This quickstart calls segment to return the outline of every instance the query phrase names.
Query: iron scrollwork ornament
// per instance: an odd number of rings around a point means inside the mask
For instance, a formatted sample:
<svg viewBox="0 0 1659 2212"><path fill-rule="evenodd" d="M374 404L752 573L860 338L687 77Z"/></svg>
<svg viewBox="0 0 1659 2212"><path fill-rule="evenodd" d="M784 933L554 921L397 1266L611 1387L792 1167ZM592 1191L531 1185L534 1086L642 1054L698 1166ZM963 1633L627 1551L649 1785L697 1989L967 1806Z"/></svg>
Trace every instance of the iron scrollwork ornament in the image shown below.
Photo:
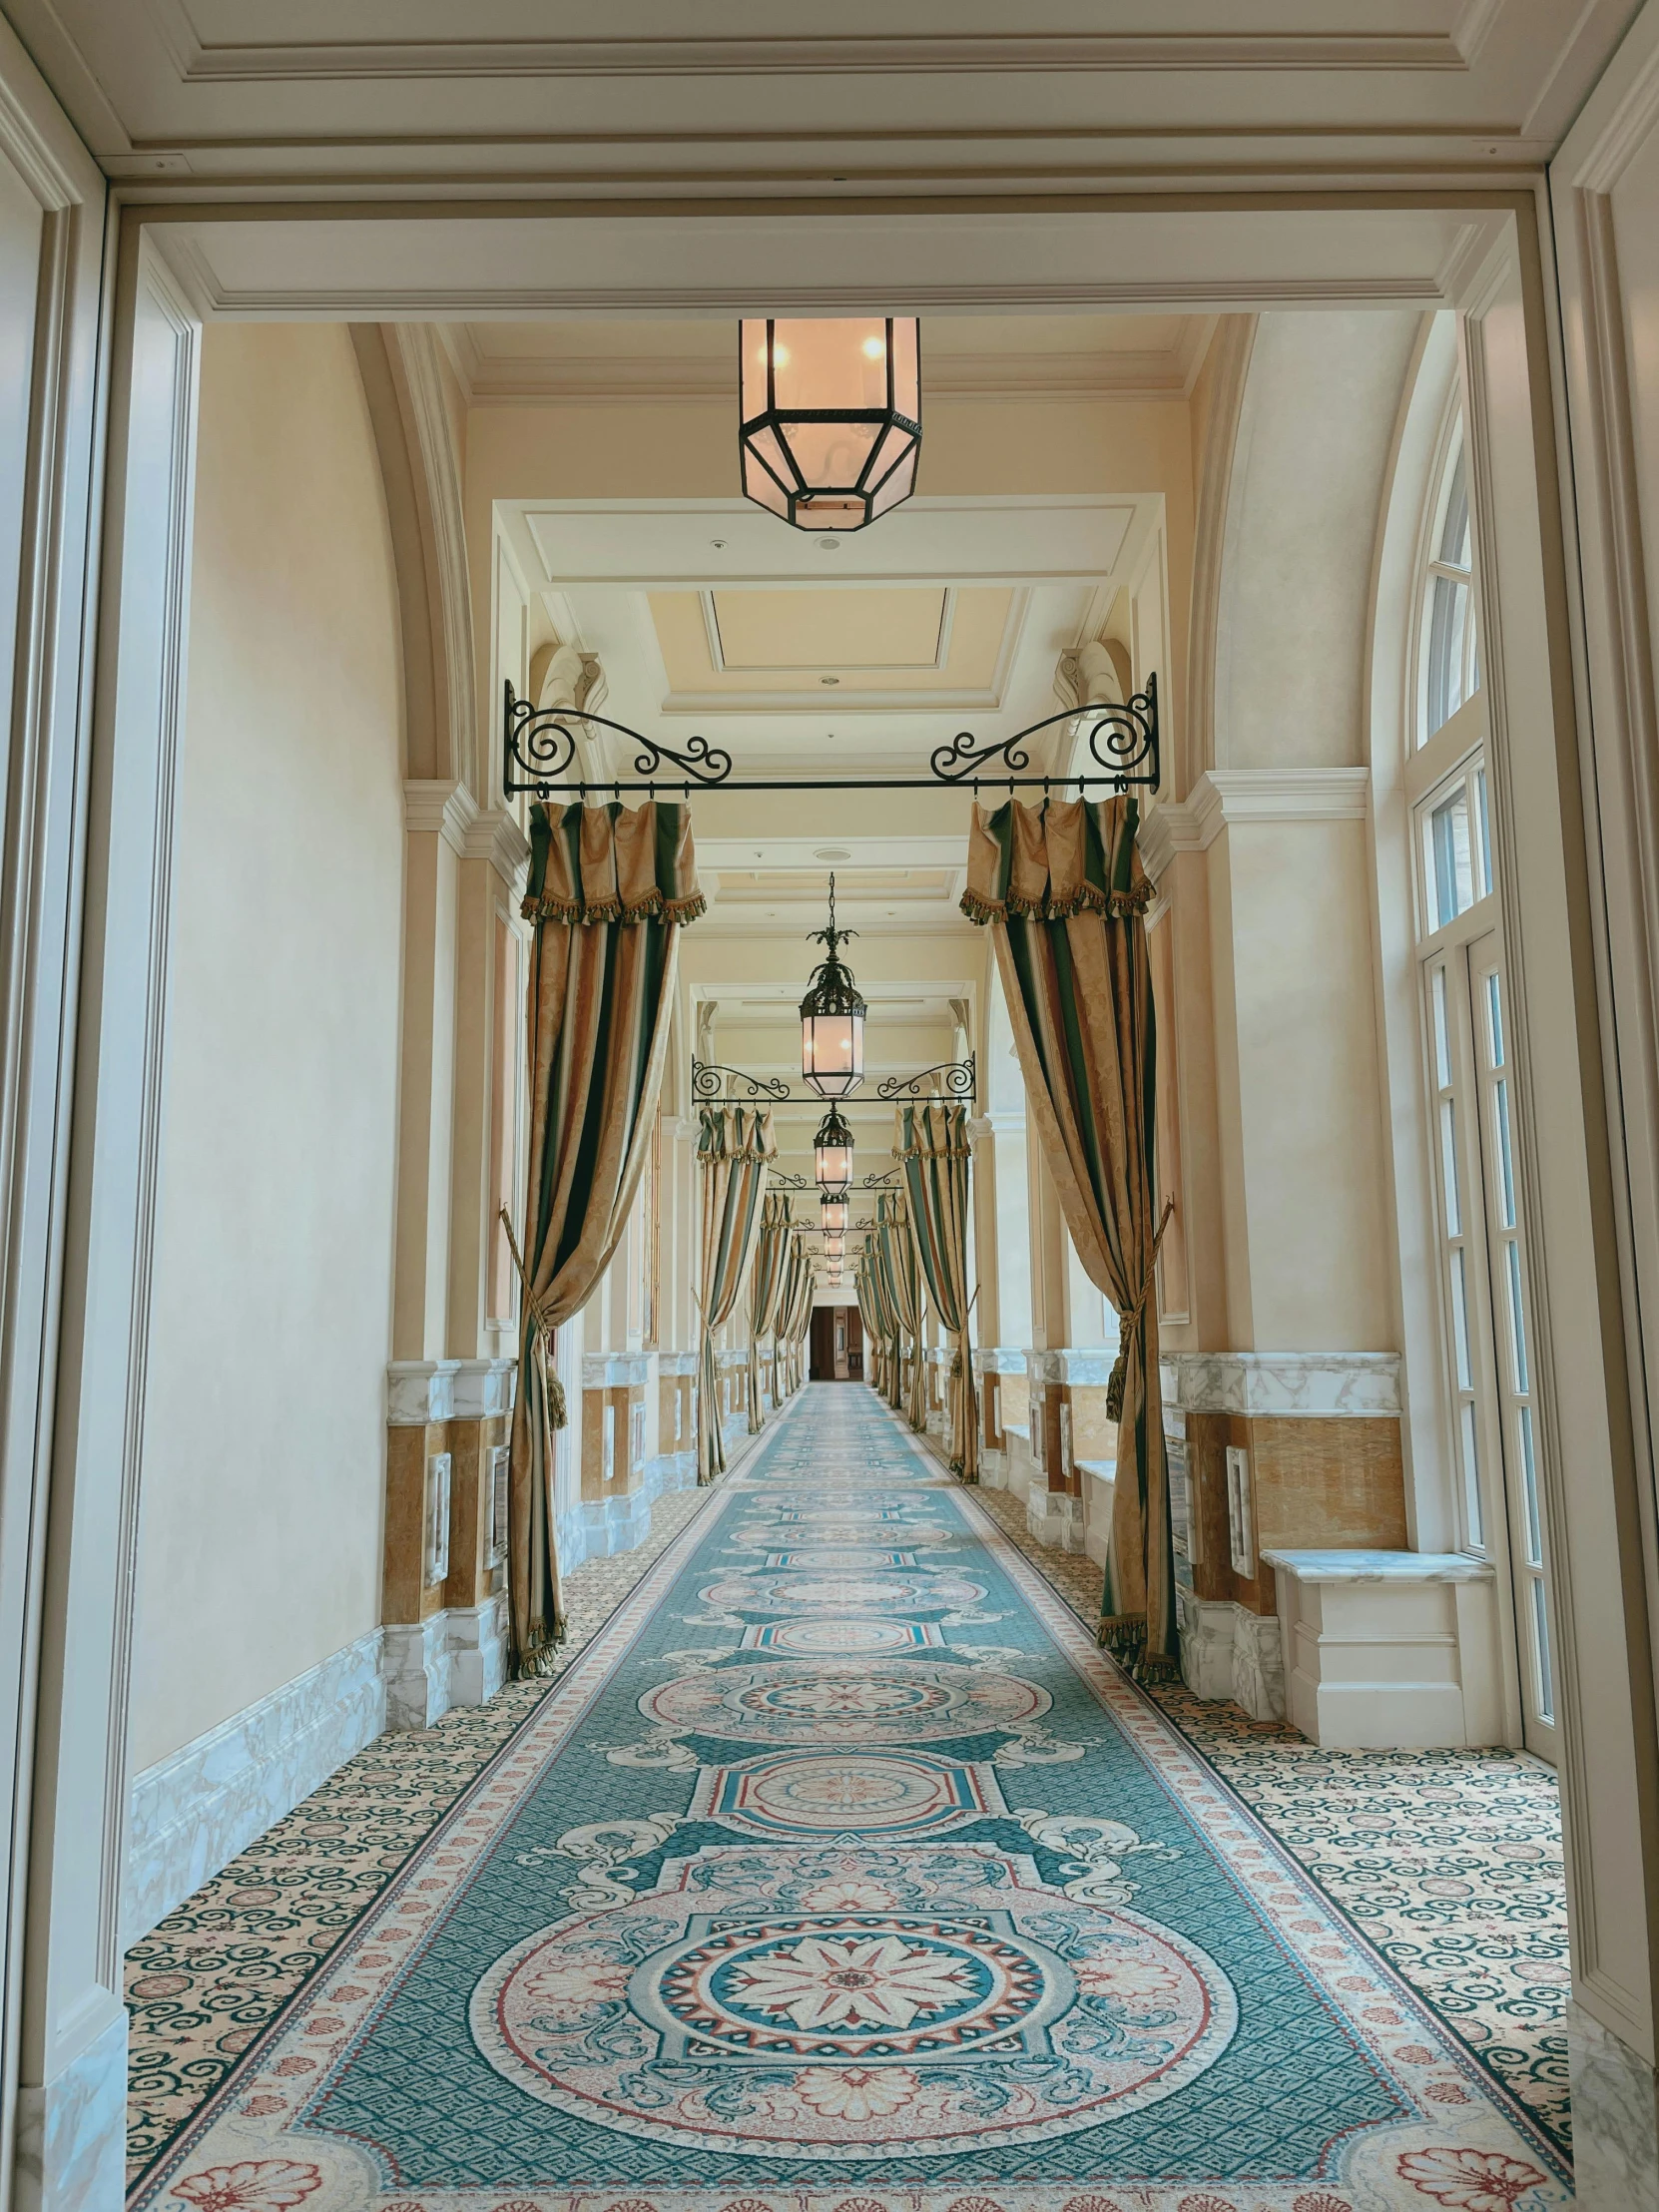
<svg viewBox="0 0 1659 2212"><path fill-rule="evenodd" d="M510 680L505 685L505 750L503 791L508 798L527 793L544 800L560 789L579 792L612 788L610 779L587 780L578 758L578 739L585 735L611 734L636 749L631 765L633 776L651 783L716 788L732 777L733 757L701 736L691 737L683 754L606 717L572 707L539 709L517 696Z"/></svg>
<svg viewBox="0 0 1659 2212"><path fill-rule="evenodd" d="M1118 792L1133 787L1156 787L1160 778L1156 675L1148 674L1145 690L1123 703L1097 703L1048 717L995 744L980 745L971 732L961 732L948 744L934 748L930 762L932 773L941 783L970 786L979 781L998 782L1026 774L1032 769L1026 742L1060 725L1075 725L1095 766L1052 776L1058 784L1108 782Z"/></svg>

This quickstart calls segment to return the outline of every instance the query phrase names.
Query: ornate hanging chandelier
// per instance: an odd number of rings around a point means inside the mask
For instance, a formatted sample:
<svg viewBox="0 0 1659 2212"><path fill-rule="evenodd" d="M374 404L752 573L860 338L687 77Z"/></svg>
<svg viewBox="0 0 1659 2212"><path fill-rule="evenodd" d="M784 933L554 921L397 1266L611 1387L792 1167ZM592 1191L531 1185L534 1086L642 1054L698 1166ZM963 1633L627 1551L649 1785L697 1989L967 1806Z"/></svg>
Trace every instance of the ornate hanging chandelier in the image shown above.
<svg viewBox="0 0 1659 2212"><path fill-rule="evenodd" d="M829 881L829 925L808 939L826 944L827 956L812 973L807 993L801 1002L803 1079L822 1097L833 1100L847 1095L863 1081L863 1032L866 1007L850 972L838 956L838 946L857 932L836 929L834 918L834 875Z"/></svg>
<svg viewBox="0 0 1659 2212"><path fill-rule="evenodd" d="M814 1138L815 1174L823 1200L845 1202L852 1176L853 1132L832 1104Z"/></svg>
<svg viewBox="0 0 1659 2212"><path fill-rule="evenodd" d="M915 317L843 319L744 319L740 324L740 451L744 494L799 529L847 532L862 528L912 494L921 434L919 380L919 322Z"/></svg>
<svg viewBox="0 0 1659 2212"><path fill-rule="evenodd" d="M846 1198L832 1199L826 1197L821 1200L821 1226L825 1232L844 1232L847 1225L848 1207Z"/></svg>

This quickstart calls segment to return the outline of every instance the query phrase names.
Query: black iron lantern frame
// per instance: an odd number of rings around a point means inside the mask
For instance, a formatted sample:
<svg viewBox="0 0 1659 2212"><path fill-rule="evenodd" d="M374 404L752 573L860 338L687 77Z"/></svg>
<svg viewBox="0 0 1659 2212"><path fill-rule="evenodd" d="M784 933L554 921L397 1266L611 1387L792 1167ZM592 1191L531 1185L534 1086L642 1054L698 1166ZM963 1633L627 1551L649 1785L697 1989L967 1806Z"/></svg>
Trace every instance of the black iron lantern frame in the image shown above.
<svg viewBox="0 0 1659 2212"><path fill-rule="evenodd" d="M857 932L836 929L834 917L834 875L829 881L829 926L808 938L827 946L826 958L813 970L806 995L801 1002L803 1079L821 1098L843 1098L863 1083L863 1034L866 1006L850 971L839 957L838 947Z"/></svg>
<svg viewBox="0 0 1659 2212"><path fill-rule="evenodd" d="M815 1170L822 1201L846 1201L852 1179L854 1139L852 1130L832 1103L814 1137Z"/></svg>
<svg viewBox="0 0 1659 2212"><path fill-rule="evenodd" d="M919 320L887 316L882 323L883 404L819 407L781 405L778 392L779 320L765 319L763 387L757 392L748 355L760 318L739 322L740 474L745 495L799 529L844 532L862 528L912 494L921 439ZM863 447L861 463L842 481L813 482L792 431L851 431L853 448ZM764 405L749 412L749 401L764 395ZM845 325L849 340L860 324L852 320Z"/></svg>

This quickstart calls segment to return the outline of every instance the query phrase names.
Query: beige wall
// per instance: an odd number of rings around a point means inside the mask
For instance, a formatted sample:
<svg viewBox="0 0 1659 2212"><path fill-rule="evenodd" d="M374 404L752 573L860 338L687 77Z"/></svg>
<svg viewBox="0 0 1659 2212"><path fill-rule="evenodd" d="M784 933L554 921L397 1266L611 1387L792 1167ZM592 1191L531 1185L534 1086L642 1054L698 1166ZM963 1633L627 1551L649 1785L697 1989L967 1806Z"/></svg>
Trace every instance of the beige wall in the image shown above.
<svg viewBox="0 0 1659 2212"><path fill-rule="evenodd" d="M205 335L189 670L144 1488L141 1498L131 1757L140 1770L372 1629L379 1617L384 1373L389 1337L401 914L400 703L393 577L379 480L350 342L341 327L215 325Z"/></svg>

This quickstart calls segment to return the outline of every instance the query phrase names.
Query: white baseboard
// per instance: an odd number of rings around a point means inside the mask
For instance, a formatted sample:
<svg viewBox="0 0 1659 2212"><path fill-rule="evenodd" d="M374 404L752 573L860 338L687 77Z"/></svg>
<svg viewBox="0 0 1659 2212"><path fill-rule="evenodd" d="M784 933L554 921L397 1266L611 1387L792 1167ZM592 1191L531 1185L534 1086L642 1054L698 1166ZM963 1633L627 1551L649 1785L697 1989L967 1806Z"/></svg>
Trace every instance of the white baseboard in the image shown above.
<svg viewBox="0 0 1659 2212"><path fill-rule="evenodd" d="M382 1668L383 1630L376 1629L139 1774L130 1794L122 1909L123 1944L132 1944L385 1729L386 1686Z"/></svg>

